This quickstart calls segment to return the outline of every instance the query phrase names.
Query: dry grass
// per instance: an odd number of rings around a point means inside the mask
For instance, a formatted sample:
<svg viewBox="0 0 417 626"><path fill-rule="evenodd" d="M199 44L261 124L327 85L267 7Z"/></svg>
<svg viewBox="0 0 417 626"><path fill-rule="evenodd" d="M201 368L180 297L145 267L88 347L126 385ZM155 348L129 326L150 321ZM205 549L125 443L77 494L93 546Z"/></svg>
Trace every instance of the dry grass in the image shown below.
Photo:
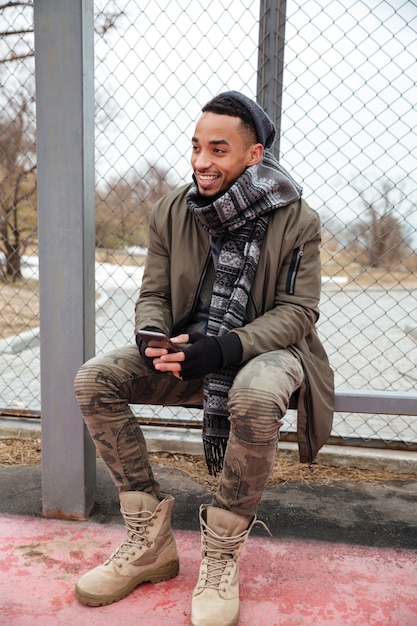
<svg viewBox="0 0 417 626"><path fill-rule="evenodd" d="M372 483L396 480L417 480L417 475L411 474L396 474L385 472L378 472L342 467L334 467L316 464L312 469L307 465L286 457L279 453L269 482L270 485L279 485L296 482L328 484L339 481L347 481ZM211 486L217 486L218 478L209 475L206 466L204 457L188 455L166 453L150 454L151 462L182 470L199 483Z"/></svg>
<svg viewBox="0 0 417 626"><path fill-rule="evenodd" d="M15 465L33 465L40 464L41 460L41 439L0 439L0 465L4 466Z"/></svg>
<svg viewBox="0 0 417 626"><path fill-rule="evenodd" d="M329 484L342 481L374 483L397 480L417 480L417 474L395 474L387 472L364 470L352 468L315 465L312 472L308 466L288 458L283 454L279 454L270 479L270 485L280 485L297 482L312 484ZM203 456L176 454L162 452L150 454L151 463L182 471L200 484L212 487L217 486L218 478L209 476ZM0 465L6 466L27 465L35 465L41 463L41 439L0 439Z"/></svg>
<svg viewBox="0 0 417 626"><path fill-rule="evenodd" d="M37 292L37 283L28 280L25 284L21 282L14 284L7 284L1 283L0 308L0 339L7 338L36 327L39 325L39 300Z"/></svg>

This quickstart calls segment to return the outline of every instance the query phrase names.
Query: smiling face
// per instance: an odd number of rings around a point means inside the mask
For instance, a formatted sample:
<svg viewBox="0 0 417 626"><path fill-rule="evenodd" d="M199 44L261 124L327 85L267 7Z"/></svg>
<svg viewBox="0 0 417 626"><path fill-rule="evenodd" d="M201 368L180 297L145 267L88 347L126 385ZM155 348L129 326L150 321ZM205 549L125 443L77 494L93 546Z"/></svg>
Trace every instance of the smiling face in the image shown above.
<svg viewBox="0 0 417 626"><path fill-rule="evenodd" d="M222 195L244 171L248 166L257 164L262 158L264 150L262 144L256 142L256 138L249 133L243 125L240 118L227 115L221 115L210 112L204 112L196 125L195 133L192 139L192 150L191 163L200 194L213 199Z"/></svg>

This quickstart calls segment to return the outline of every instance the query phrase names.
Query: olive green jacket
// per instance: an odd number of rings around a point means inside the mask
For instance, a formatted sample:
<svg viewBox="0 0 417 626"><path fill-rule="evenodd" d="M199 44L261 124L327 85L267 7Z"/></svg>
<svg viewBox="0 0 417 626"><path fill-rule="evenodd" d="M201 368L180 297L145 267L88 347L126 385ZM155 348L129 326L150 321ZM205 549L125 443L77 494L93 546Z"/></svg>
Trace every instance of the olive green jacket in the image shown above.
<svg viewBox="0 0 417 626"><path fill-rule="evenodd" d="M305 374L305 381L295 399L297 411L297 435L301 462L311 462L330 435L333 417L334 393L333 373L315 327L319 314L319 304L321 285L321 268L319 251L321 226L319 216L302 199L278 209L271 215L248 305L246 325L232 331L238 333L243 349L242 363L264 352L284 348L290 349L301 361ZM195 306L210 254L209 235L187 207L185 198L190 185L186 185L168 194L155 205L150 217L149 246L141 290L136 306L136 330L149 326L157 327L172 336L185 332Z"/></svg>

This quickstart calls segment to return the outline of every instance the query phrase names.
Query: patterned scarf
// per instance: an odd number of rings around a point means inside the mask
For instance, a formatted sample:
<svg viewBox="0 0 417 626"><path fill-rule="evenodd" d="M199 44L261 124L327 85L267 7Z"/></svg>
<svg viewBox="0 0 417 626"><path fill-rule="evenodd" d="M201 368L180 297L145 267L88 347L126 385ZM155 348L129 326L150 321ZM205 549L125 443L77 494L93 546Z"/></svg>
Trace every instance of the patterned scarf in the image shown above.
<svg viewBox="0 0 417 626"><path fill-rule="evenodd" d="M207 335L220 336L235 328L242 327L246 322L246 310L249 296L257 268L270 214L279 208L300 199L301 189L280 165L270 152L265 152L261 163L247 168L244 172L222 196L209 205L202 205L205 199L199 194L196 184L192 185L187 195L187 205L211 236L221 236L224 241L218 260L210 308ZM203 410L203 443L209 474L215 475L221 470L230 428L229 413L227 408L228 394L239 367L235 364L205 376L204 383Z"/></svg>

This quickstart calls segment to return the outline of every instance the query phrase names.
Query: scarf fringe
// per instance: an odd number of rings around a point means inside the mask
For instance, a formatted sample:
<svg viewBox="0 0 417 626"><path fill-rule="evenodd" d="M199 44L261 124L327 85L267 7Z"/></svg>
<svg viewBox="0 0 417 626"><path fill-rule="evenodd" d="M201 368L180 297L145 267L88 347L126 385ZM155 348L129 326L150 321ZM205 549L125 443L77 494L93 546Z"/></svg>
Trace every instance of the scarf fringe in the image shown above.
<svg viewBox="0 0 417 626"><path fill-rule="evenodd" d="M204 453L209 474L215 477L222 472L223 462L228 439L227 437L214 437L212 438L207 438L203 439Z"/></svg>

